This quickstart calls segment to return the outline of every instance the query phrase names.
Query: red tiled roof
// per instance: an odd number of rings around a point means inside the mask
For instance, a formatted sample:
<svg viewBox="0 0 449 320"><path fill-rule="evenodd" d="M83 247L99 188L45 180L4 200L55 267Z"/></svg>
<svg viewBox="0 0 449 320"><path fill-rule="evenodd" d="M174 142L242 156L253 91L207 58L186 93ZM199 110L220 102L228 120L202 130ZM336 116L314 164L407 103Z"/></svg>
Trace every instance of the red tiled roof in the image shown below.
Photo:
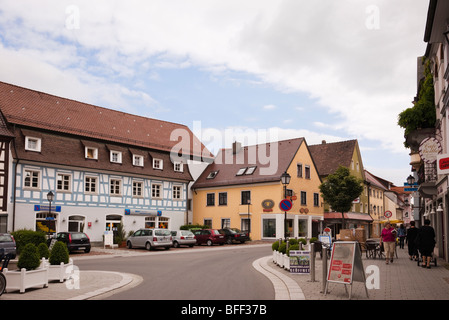
<svg viewBox="0 0 449 320"><path fill-rule="evenodd" d="M232 149L222 149L214 160L203 172L191 188L201 188L223 186L269 182L275 181L280 182L280 177L288 168L296 153L303 142L305 142L304 138L294 139L269 143L246 147L242 147L238 153L234 154ZM238 171L243 168L255 167L255 171L251 174L236 175ZM218 174L212 179L208 179L209 174L218 170Z"/></svg>
<svg viewBox="0 0 449 320"><path fill-rule="evenodd" d="M179 141L174 141L170 136L174 130L180 129L189 135L189 147L182 149L185 154L213 158L213 156L201 142L193 134L187 126L169 122L143 117L96 106L32 90L6 83L0 81L0 109L8 123L31 127L91 138L115 142L164 151L171 151L174 146L179 146Z"/></svg>
<svg viewBox="0 0 449 320"><path fill-rule="evenodd" d="M332 143L325 143L314 145L309 146L310 152L315 162L317 170L320 176L326 176L333 173L337 170L340 165L347 167L350 167L355 147L356 147L357 140L349 140L347 141L338 142Z"/></svg>

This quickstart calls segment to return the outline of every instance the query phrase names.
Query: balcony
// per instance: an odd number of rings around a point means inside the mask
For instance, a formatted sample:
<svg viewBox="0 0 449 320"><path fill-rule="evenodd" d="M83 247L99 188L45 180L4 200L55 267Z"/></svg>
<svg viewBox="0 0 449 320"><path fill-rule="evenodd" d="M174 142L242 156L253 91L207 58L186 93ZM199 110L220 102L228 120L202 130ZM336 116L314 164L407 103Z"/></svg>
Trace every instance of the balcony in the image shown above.
<svg viewBox="0 0 449 320"><path fill-rule="evenodd" d="M418 182L419 186L418 190L422 197L427 198L431 198L437 194L437 185L436 187L438 177L437 174L437 163L436 162L432 163L424 163L420 168L418 172L418 176L419 178Z"/></svg>

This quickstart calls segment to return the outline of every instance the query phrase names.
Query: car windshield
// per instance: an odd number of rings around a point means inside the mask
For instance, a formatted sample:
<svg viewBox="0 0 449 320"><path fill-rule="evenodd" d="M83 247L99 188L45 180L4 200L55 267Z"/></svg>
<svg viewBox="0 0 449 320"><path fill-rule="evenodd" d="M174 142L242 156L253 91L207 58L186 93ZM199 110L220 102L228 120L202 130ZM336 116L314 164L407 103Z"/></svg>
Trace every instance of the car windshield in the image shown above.
<svg viewBox="0 0 449 320"><path fill-rule="evenodd" d="M11 242L13 241L11 236L9 235L0 235L0 242Z"/></svg>
<svg viewBox="0 0 449 320"><path fill-rule="evenodd" d="M172 233L168 230L155 230L155 236L170 236L171 234Z"/></svg>

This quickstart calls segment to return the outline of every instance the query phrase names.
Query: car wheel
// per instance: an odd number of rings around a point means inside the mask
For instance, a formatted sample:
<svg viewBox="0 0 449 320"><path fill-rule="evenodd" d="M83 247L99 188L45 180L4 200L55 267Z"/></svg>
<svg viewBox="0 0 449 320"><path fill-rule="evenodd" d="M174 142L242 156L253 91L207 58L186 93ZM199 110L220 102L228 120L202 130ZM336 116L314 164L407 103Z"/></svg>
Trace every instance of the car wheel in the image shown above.
<svg viewBox="0 0 449 320"><path fill-rule="evenodd" d="M131 241L128 241L127 243L127 247L128 249L132 249L132 245Z"/></svg>
<svg viewBox="0 0 449 320"><path fill-rule="evenodd" d="M91 250L91 248L87 248L84 250L85 253L89 253Z"/></svg>
<svg viewBox="0 0 449 320"><path fill-rule="evenodd" d="M179 246L179 243L176 241L173 242L173 247L175 248L179 248L180 244Z"/></svg>
<svg viewBox="0 0 449 320"><path fill-rule="evenodd" d="M213 244L211 240L209 240L211 239L207 240L207 244L206 242L207 246L212 246Z"/></svg>
<svg viewBox="0 0 449 320"><path fill-rule="evenodd" d="M152 247L150 242L147 242L145 246L146 250L150 251L151 249L152 251Z"/></svg>
<svg viewBox="0 0 449 320"><path fill-rule="evenodd" d="M168 246L164 248L166 249L164 250L169 250L171 248Z"/></svg>
<svg viewBox="0 0 449 320"><path fill-rule="evenodd" d="M230 245L231 243L232 245L232 239L228 238L226 242L226 243Z"/></svg>

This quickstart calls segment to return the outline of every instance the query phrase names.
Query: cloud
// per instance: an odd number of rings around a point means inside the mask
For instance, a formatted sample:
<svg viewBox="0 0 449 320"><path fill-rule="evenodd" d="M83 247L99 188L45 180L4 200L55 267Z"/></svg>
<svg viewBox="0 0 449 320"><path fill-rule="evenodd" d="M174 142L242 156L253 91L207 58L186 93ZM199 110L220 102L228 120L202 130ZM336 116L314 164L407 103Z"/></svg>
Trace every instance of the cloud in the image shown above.
<svg viewBox="0 0 449 320"><path fill-rule="evenodd" d="M277 108L276 105L270 104L266 105L264 105L263 108L265 110L273 110Z"/></svg>

